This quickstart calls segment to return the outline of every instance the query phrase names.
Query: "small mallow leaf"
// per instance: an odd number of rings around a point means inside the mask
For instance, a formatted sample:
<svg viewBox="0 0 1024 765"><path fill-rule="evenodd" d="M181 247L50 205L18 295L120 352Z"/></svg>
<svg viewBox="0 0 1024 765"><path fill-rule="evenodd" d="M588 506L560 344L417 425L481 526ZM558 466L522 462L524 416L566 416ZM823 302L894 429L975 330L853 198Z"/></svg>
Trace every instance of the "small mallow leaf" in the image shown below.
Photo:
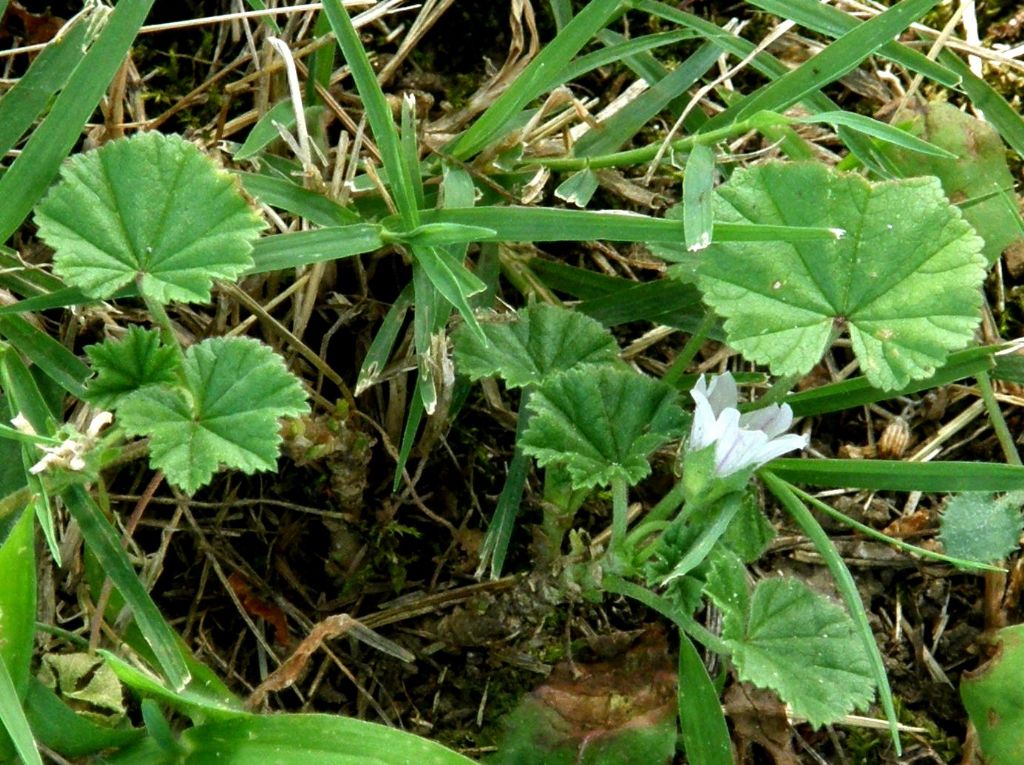
<svg viewBox="0 0 1024 765"><path fill-rule="evenodd" d="M517 312L511 322L490 322L483 319L480 324L486 342L463 325L454 334L456 367L473 380L499 375L511 389L540 383L551 376L583 364L615 363L619 349L613 337L603 325L588 316L566 309L545 304L534 304Z"/></svg>
<svg viewBox="0 0 1024 765"><path fill-rule="evenodd" d="M528 405L533 414L521 441L523 451L535 457L539 465L558 464L565 466L575 487L580 489L608 485L615 479L622 479L632 486L650 473L648 457L658 447L681 434L684 424L684 416L673 388L661 382L620 367L590 365L552 377L534 391Z"/></svg>
<svg viewBox="0 0 1024 765"><path fill-rule="evenodd" d="M185 353L184 372L189 392L167 386L149 386L127 396L118 409L118 420L129 435L150 436L151 465L164 472L170 482L191 494L207 483L220 465L250 473L275 468L280 441L278 418L309 412L306 396L298 379L287 370L280 356L267 346L251 338L212 338L191 347Z"/></svg>
<svg viewBox="0 0 1024 765"><path fill-rule="evenodd" d="M950 500L940 519L940 538L946 554L952 557L985 563L1000 560L1019 547L1021 534L1024 529L1024 517L1021 512L1022 496L1017 493L998 498L990 494L972 492L958 495Z"/></svg>
<svg viewBox="0 0 1024 765"><path fill-rule="evenodd" d="M208 302L213 279L234 279L251 266L253 242L265 225L240 194L237 183L191 144L180 138L152 132L105 144L102 148L75 156L61 171L62 179L35 210L40 237L55 250L54 269L71 286L77 287L93 298L104 299L140 277L142 292L159 302L181 301Z"/></svg>
<svg viewBox="0 0 1024 765"><path fill-rule="evenodd" d="M85 397L90 403L103 409L115 409L127 395L148 385L174 384L178 365L174 349L161 344L159 332L132 325L121 340L109 339L85 348L97 376L89 382Z"/></svg>
<svg viewBox="0 0 1024 765"><path fill-rule="evenodd" d="M978 323L986 261L981 252L983 242L946 198L936 178L922 178L870 183L858 175L838 173L818 163L770 163L737 172L716 192L715 215L716 222L835 227L847 233L834 241L777 242L717 242L702 254L698 282L708 304L724 317L728 343L751 360L768 364L775 375L805 374L820 360L837 330L848 329L854 351L869 382L880 389L895 389L929 376L943 364L949 352L968 344Z"/></svg>
<svg viewBox="0 0 1024 765"><path fill-rule="evenodd" d="M776 691L797 716L803 717L815 727L830 723L858 708L865 708L873 699L875 687L868 656L855 631L853 621L843 609L796 580L773 578L760 581L751 596L749 613L744 617L731 610L723 611L723 638L732 651L732 657L740 679Z"/></svg>

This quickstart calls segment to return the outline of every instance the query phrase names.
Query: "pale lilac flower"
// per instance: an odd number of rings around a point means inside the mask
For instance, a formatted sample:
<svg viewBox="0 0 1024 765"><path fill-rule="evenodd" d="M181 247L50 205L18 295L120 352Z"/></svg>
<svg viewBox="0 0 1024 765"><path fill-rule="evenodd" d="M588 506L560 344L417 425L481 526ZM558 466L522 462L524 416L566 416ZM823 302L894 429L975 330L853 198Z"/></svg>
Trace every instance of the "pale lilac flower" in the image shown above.
<svg viewBox="0 0 1024 765"><path fill-rule="evenodd" d="M805 448L809 440L807 436L786 433L792 423L793 415L791 406L773 404L745 414L739 413L737 386L731 374L725 373L714 378L709 385L702 374L691 392L696 406L687 450L698 451L715 444L715 474L720 478L748 469L759 467L790 451Z"/></svg>

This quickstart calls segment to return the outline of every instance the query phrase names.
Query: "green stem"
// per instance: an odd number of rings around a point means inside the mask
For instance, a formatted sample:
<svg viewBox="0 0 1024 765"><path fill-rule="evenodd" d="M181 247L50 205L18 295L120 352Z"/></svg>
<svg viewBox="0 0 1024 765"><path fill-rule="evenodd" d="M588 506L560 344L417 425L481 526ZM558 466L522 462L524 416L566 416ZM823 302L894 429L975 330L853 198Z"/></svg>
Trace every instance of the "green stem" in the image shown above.
<svg viewBox="0 0 1024 765"><path fill-rule="evenodd" d="M152 318L160 329L163 343L174 350L178 362L176 376L183 389L190 390L184 372L184 365L185 359L183 350L173 329L173 325L163 305L144 291L142 285L142 274L140 273L136 279L136 286L145 303Z"/></svg>
<svg viewBox="0 0 1024 765"><path fill-rule="evenodd" d="M685 489L681 480L666 494L659 501L647 514L643 521L626 536L627 547L631 547L648 535L659 528L680 505L684 497Z"/></svg>
<svg viewBox="0 0 1024 765"><path fill-rule="evenodd" d="M595 169L640 164L654 159L662 150L662 143L658 142L639 148L593 157L532 158L523 162L524 166L543 166L555 171L572 171L584 169ZM746 119L734 123L721 128L675 140L669 144L670 151L664 151L667 160L671 152L686 152L696 144L712 145L752 130L761 130L768 125L789 124L790 120L780 115L768 112L759 112Z"/></svg>
<svg viewBox="0 0 1024 765"><path fill-rule="evenodd" d="M983 400L992 425L1008 463L1019 466L1023 464L1012 435L1003 416L988 373L984 371L977 374L976 377Z"/></svg>
<svg viewBox="0 0 1024 765"><path fill-rule="evenodd" d="M794 486L789 485L793 492L802 500L812 505L821 512L871 538L900 550L919 557L953 565L959 568L970 570L988 571L995 573L1005 573L1004 569L986 564L948 556L913 545L896 538L887 535L871 527L861 523L835 509L812 495Z"/></svg>
<svg viewBox="0 0 1024 765"><path fill-rule="evenodd" d="M663 376L661 381L674 386L682 376L703 345L708 335L715 325L717 317L713 312L709 311L697 329L687 341L682 350L673 361L669 368Z"/></svg>
<svg viewBox="0 0 1024 765"><path fill-rule="evenodd" d="M611 550L614 556L623 561L622 554L627 537L628 521L628 487L626 482L622 477L613 479L611 487L612 491L613 506Z"/></svg>
<svg viewBox="0 0 1024 765"><path fill-rule="evenodd" d="M614 574L606 574L601 583L606 591L634 599L669 619L690 637L707 648L723 656L731 655L731 651L725 642L691 617L676 610L666 599L643 587L630 582Z"/></svg>

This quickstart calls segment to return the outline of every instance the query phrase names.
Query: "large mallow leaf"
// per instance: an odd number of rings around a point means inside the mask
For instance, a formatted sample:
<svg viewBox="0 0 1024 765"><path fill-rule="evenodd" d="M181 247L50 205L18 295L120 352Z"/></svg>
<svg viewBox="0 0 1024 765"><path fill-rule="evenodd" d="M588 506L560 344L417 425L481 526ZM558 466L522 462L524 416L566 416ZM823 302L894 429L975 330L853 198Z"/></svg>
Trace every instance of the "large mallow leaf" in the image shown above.
<svg viewBox="0 0 1024 765"><path fill-rule="evenodd" d="M978 322L986 260L981 253L983 242L947 200L936 178L920 178L870 183L858 175L837 173L817 163L772 163L737 172L716 191L715 221L800 226L823 226L841 229L846 235L832 242L722 242L706 249L699 268L699 284L707 303L724 317L728 343L750 360L767 364L776 375L804 374L818 362L837 333L848 329L853 349L869 382L880 389L896 389L913 379L928 378L952 350L967 345Z"/></svg>
<svg viewBox="0 0 1024 765"><path fill-rule="evenodd" d="M549 376L583 364L616 362L619 349L609 331L596 320L574 311L545 304L534 304L517 312L511 321L490 322L481 321L480 325L487 342L464 326L455 333L455 360L459 371L474 379L499 375L511 389L539 383Z"/></svg>
<svg viewBox="0 0 1024 765"><path fill-rule="evenodd" d="M150 436L150 456L153 467L162 470L170 482L190 493L206 484L221 464L247 473L275 469L280 441L278 417L298 415L309 411L306 396L298 379L288 372L280 356L267 346L248 338L213 338L192 346L186 351L183 368L189 391L162 385L145 387L125 397L118 408L118 420L129 435Z"/></svg>
<svg viewBox="0 0 1024 765"><path fill-rule="evenodd" d="M633 485L650 473L648 457L657 447L682 434L684 416L674 388L625 368L591 365L555 376L536 389L528 405L533 414L521 442L524 452L535 457L540 465L560 464L566 467L575 488L589 488L621 480Z"/></svg>
<svg viewBox="0 0 1024 765"><path fill-rule="evenodd" d="M723 638L732 651L732 658L740 679L777 692L797 716L803 717L815 727L832 722L858 708L865 708L872 700L875 690L869 659L857 634L852 620L843 609L796 580L772 578L759 582L750 599L748 613L727 609L723 611Z"/></svg>
<svg viewBox="0 0 1024 765"><path fill-rule="evenodd" d="M94 298L104 299L137 279L144 294L160 302L179 301L209 302L212 279L234 279L251 266L252 243L264 226L239 191L236 181L218 168L194 146L180 138L152 132L108 143L97 150L78 155L61 169L62 180L38 206L35 217L41 238L55 250L54 269L68 283Z"/></svg>

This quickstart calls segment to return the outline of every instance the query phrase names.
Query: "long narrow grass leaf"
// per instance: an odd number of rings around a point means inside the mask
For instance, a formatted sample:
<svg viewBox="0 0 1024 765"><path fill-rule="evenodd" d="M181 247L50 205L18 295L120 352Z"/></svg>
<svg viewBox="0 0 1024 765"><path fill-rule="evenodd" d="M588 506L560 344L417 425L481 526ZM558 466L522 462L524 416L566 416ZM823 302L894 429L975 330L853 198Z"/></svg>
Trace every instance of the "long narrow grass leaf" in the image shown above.
<svg viewBox="0 0 1024 765"><path fill-rule="evenodd" d="M850 72L866 58L890 41L937 4L938 0L904 0L869 20L857 25L819 53L792 71L759 90L740 104L732 117L738 120L762 110L782 111L808 94L821 88Z"/></svg>
<svg viewBox="0 0 1024 765"><path fill-rule="evenodd" d="M145 735L145 730L140 728L111 728L90 720L86 717L75 712L52 691L35 678L32 678L25 701L25 712L33 732L40 743L65 757L73 758L86 757L106 750L124 746L140 739Z"/></svg>
<svg viewBox="0 0 1024 765"><path fill-rule="evenodd" d="M349 225L270 236L257 240L251 254L254 265L245 273L252 274L294 268L315 263L341 259L368 252L381 248L384 244L380 237L380 225L359 223Z"/></svg>
<svg viewBox="0 0 1024 765"><path fill-rule="evenodd" d="M829 488L935 492L1003 492L1024 490L1024 467L1005 464L955 461L943 462L916 462L881 460L850 460L828 459L817 460L785 458L771 462L772 472L788 481Z"/></svg>
<svg viewBox="0 0 1024 765"><path fill-rule="evenodd" d="M10 151L52 100L54 94L60 91L83 56L83 50L86 40L88 21L83 15L66 28L60 36L51 41L32 63L27 72L17 80L0 101L0 156L4 156Z"/></svg>
<svg viewBox="0 0 1024 765"><path fill-rule="evenodd" d="M0 660L0 721L10 737L19 756L19 761L25 765L42 765L42 761L34 740L32 733L10 674L5 663Z"/></svg>
<svg viewBox="0 0 1024 765"><path fill-rule="evenodd" d="M360 222L359 216L336 203L322 194L306 189L291 181L260 174L239 172L237 175L246 191L259 201L302 217L317 225L325 227L354 224Z"/></svg>
<svg viewBox="0 0 1024 765"><path fill-rule="evenodd" d="M684 225L682 221L647 216L636 213L613 211L594 211L533 207L483 207L424 211L422 218L423 224L443 222L494 230L493 236L480 237L479 241L563 241L596 240L680 243L684 238ZM835 240L837 233L833 228L715 223L715 241L790 241ZM388 225L391 221L387 218L383 224Z"/></svg>
<svg viewBox="0 0 1024 765"><path fill-rule="evenodd" d="M78 140L83 126L95 109L124 58L155 0L135 0L118 3L110 13L99 36L71 75L45 120L36 129L22 152L0 180L0 198L5 201L0 207L0 242L8 239L17 229L56 176L62 162Z"/></svg>
<svg viewBox="0 0 1024 765"><path fill-rule="evenodd" d="M957 155L945 149L902 130L864 115L843 111L837 111L816 114L796 119L802 123L825 123L836 127L843 126L885 142L927 155L949 159L958 159Z"/></svg>
<svg viewBox="0 0 1024 765"><path fill-rule="evenodd" d="M121 545L114 529L101 510L82 486L68 488L62 495L70 515L78 523L84 540L113 584L124 598L155 656L159 667L172 687L179 690L185 687L190 678L184 655L176 634L167 622L143 585Z"/></svg>
<svg viewBox="0 0 1024 765"><path fill-rule="evenodd" d="M713 148L702 144L694 146L687 160L683 183L683 215L685 235L684 240L688 250L697 251L707 248L712 242L713 228L712 191L714 183L715 158Z"/></svg>
<svg viewBox="0 0 1024 765"><path fill-rule="evenodd" d="M687 760L691 765L730 765L734 762L729 731L715 687L701 658L687 635L680 631L678 710L684 748Z"/></svg>
<svg viewBox="0 0 1024 765"><path fill-rule="evenodd" d="M630 57L656 49L663 46L694 38L695 34L692 30L681 29L641 36L608 45L602 49L580 56L562 70L561 83L569 82L599 67L620 62Z"/></svg>
<svg viewBox="0 0 1024 765"><path fill-rule="evenodd" d="M762 471L762 477L769 489L779 500L808 537L825 562L854 622L856 630L867 653L882 706L889 724L889 728L897 755L901 754L901 744L898 731L898 721L886 670L856 585L851 574L826 533L807 508L793 493L789 485L771 471Z"/></svg>
<svg viewBox="0 0 1024 765"><path fill-rule="evenodd" d="M854 16L831 6L812 0L751 0L751 4L763 10L794 22L811 30L834 37L839 37L849 31L860 23ZM924 54L891 39L878 50L878 54L946 87L955 88L961 84L961 75L947 66L933 61Z"/></svg>
<svg viewBox="0 0 1024 765"><path fill-rule="evenodd" d="M993 354L998 350L998 346L986 346L957 352L950 355L946 363L931 378L911 381L907 386L895 391L885 391L871 385L863 376L825 385L789 396L786 400L797 416L807 416L849 409L933 388L937 388L993 368ZM997 365L1002 359L1014 357L1001 356L995 357Z"/></svg>
<svg viewBox="0 0 1024 765"><path fill-rule="evenodd" d="M601 124L599 128L592 129L583 135L574 147L574 155L579 156L594 156L615 151L634 136L672 101L698 81L714 65L721 53L720 48L711 44L705 44L668 74L631 102L628 108L622 109Z"/></svg>
<svg viewBox="0 0 1024 765"><path fill-rule="evenodd" d="M0 335L6 339L70 394L80 398L84 395L84 381L91 373L89 367L57 341L22 317L15 315L2 315L0 319Z"/></svg>
<svg viewBox="0 0 1024 765"><path fill-rule="evenodd" d="M592 0L583 7L552 41L545 45L540 52L527 66L512 85L490 106L464 134L448 147L448 152L457 159L467 160L505 134L513 117L530 102L555 85L559 80L560 74L578 52L622 9L623 3L619 0Z"/></svg>
<svg viewBox="0 0 1024 765"><path fill-rule="evenodd" d="M325 0L324 9L341 51L352 72L352 76L363 102L367 120L379 149L394 200L407 229L418 225L417 214L418 209L412 178L408 177L398 134L388 104L369 59L348 13L339 0Z"/></svg>
<svg viewBox="0 0 1024 765"><path fill-rule="evenodd" d="M409 283L394 301L388 310L378 329L362 363L353 395L358 396L381 381L381 376L392 353L400 331L405 321L405 317L413 302L413 284Z"/></svg>

